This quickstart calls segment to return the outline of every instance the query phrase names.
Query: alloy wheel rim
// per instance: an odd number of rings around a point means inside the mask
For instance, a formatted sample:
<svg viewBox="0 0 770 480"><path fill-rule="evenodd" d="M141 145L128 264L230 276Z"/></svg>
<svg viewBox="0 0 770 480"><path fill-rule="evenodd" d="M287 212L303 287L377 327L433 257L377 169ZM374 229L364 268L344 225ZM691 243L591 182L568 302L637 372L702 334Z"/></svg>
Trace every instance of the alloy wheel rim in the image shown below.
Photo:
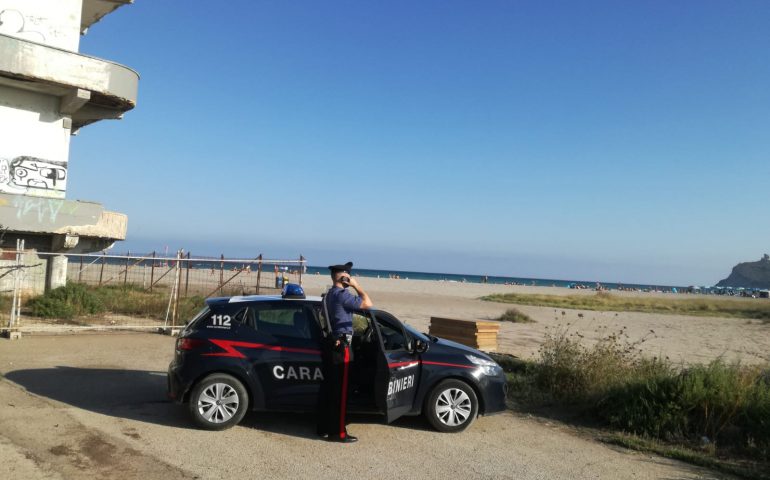
<svg viewBox="0 0 770 480"><path fill-rule="evenodd" d="M230 385L223 383L215 383L205 388L201 393L198 399L198 411L203 418L208 422L217 424L225 422L231 419L237 411L239 406L239 400L237 392Z"/></svg>
<svg viewBox="0 0 770 480"><path fill-rule="evenodd" d="M452 388L442 391L436 401L436 412L439 420L444 424L451 427L462 425L470 418L472 407L471 399L466 392L458 388Z"/></svg>

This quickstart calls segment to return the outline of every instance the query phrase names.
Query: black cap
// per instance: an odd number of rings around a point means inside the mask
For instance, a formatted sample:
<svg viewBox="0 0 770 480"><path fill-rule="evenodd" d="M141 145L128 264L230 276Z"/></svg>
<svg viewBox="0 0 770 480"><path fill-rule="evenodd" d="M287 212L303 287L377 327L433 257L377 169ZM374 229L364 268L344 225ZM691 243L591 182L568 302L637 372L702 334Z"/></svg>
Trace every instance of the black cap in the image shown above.
<svg viewBox="0 0 770 480"><path fill-rule="evenodd" d="M353 266L353 262L347 262L347 263L340 265L332 265L328 267L331 271L333 273L341 272L345 272L350 273Z"/></svg>

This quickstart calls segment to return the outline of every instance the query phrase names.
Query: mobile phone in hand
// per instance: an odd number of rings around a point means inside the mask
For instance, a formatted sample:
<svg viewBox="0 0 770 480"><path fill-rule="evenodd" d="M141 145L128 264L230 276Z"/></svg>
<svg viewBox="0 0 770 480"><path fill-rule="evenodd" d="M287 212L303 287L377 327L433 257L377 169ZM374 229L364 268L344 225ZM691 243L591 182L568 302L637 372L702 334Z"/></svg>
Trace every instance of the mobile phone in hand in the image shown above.
<svg viewBox="0 0 770 480"><path fill-rule="evenodd" d="M348 285L350 284L350 277L346 276L342 276L341 278L340 276L340 282L347 286Z"/></svg>

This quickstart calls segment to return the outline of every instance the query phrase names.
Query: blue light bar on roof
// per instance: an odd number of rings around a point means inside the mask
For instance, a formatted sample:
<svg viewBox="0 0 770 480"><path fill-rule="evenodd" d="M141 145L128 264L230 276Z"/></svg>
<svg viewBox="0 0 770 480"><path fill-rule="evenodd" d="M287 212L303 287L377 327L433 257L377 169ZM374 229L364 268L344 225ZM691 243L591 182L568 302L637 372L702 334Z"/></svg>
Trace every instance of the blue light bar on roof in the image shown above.
<svg viewBox="0 0 770 480"><path fill-rule="evenodd" d="M306 299L305 293L301 286L297 284L287 283L283 288L282 293L282 297L286 299Z"/></svg>

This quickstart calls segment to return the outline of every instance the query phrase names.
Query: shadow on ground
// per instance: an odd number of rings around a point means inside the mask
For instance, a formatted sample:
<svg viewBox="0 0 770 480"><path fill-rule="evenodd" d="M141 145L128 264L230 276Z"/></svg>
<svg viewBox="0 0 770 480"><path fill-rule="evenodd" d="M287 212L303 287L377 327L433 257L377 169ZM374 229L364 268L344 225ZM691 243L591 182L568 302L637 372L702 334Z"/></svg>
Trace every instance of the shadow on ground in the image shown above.
<svg viewBox="0 0 770 480"><path fill-rule="evenodd" d="M105 415L171 427L195 429L186 405L177 405L166 398L166 372L160 372L133 370L78 368L59 366L54 368L18 370L7 373L4 377L34 394L67 404L77 408ZM249 412L242 422L242 426L279 434L308 438L317 438L315 434L316 418L314 414L302 413L272 413ZM390 426L410 429L431 430L422 417L406 417L395 422ZM382 423L382 417L374 415L356 415L349 418L352 423Z"/></svg>

